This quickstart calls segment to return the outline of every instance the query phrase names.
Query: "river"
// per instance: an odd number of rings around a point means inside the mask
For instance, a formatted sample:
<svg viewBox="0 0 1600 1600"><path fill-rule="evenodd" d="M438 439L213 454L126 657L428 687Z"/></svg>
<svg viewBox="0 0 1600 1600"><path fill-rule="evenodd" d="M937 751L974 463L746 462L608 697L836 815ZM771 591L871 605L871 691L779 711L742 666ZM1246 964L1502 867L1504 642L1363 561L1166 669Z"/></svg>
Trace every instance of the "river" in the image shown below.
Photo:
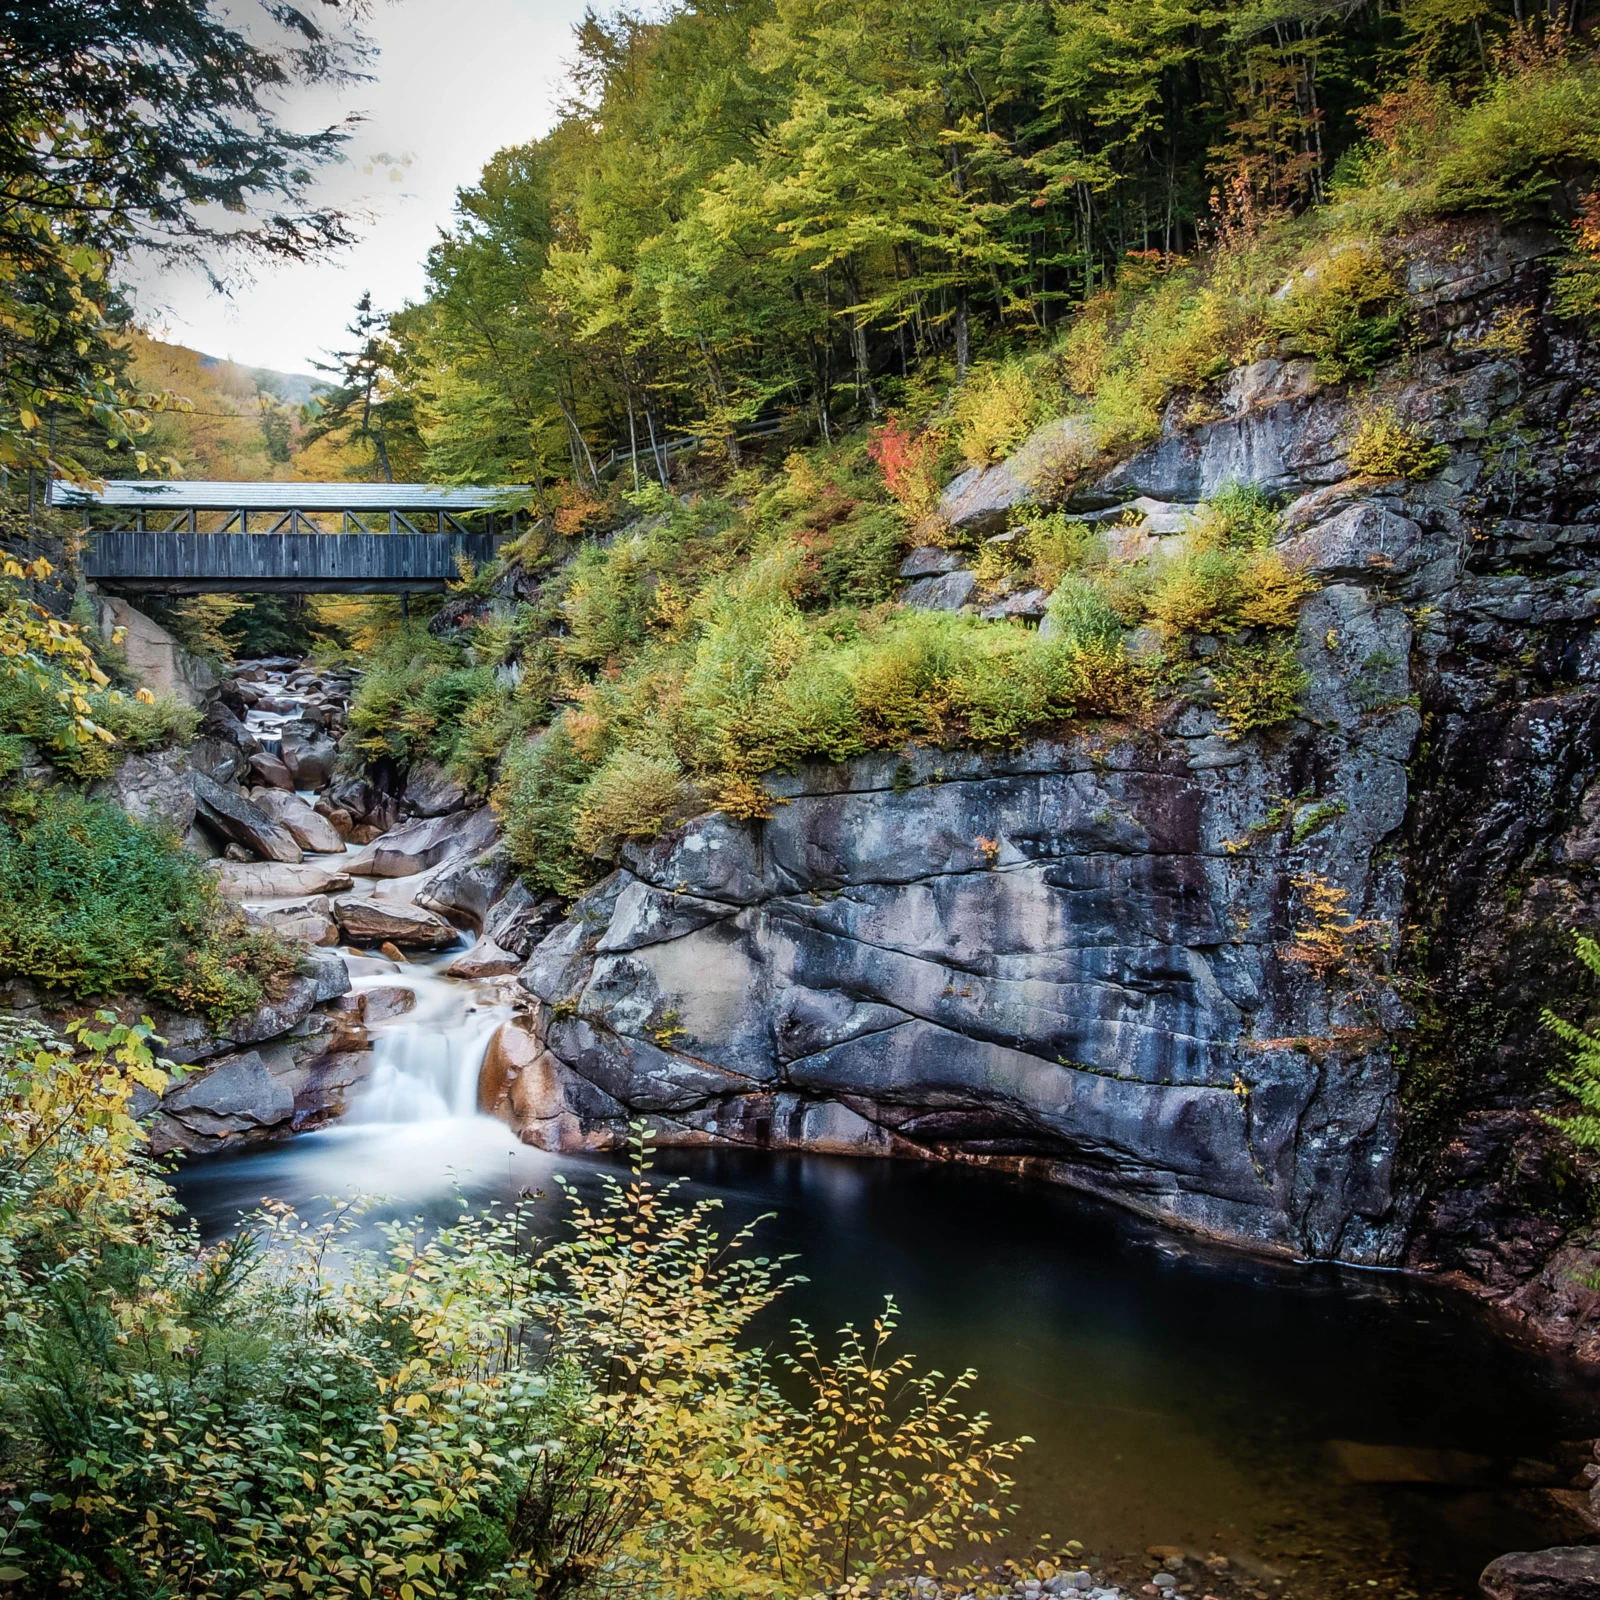
<svg viewBox="0 0 1600 1600"><path fill-rule="evenodd" d="M1469 1597L1488 1558L1559 1538L1541 1490L1471 1481L1531 1475L1513 1461L1551 1461L1556 1444L1600 1431L1600 1405L1591 1380L1513 1341L1467 1298L1404 1275L1268 1260L1209 1246L1059 1188L947 1165L702 1150L661 1152L657 1171L684 1178L688 1195L720 1198L730 1228L764 1212L768 1253L795 1253L803 1276L783 1303L822 1331L870 1318L890 1293L902 1307L903 1344L944 1371L979 1368L979 1399L1004 1431L1036 1439L1020 1466L1013 1550L1024 1552L1040 1533L1081 1540L1101 1566L1136 1580L1151 1544L1228 1558L1226 1577L1206 1574L1194 1594L1303 1600L1366 1592L1402 1600ZM357 987L404 981L419 993L415 1011L374 1029L377 1064L368 1092L340 1125L247 1153L188 1162L176 1180L183 1199L208 1235L222 1233L265 1196L293 1202L308 1215L352 1190L388 1196L386 1214L451 1215L455 1188L477 1201L541 1189L549 1227L559 1227L554 1173L589 1191L624 1158L534 1153L474 1108L477 1068L491 1031L508 1013L491 986L462 985L415 964L399 978L358 962Z"/></svg>

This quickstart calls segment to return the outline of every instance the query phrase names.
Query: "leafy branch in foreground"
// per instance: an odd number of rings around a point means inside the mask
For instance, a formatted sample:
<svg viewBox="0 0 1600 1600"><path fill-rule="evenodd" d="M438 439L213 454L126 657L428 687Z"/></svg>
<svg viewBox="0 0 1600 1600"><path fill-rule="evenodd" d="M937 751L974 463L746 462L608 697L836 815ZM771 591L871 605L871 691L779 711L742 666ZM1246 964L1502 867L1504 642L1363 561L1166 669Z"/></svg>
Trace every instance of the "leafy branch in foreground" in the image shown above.
<svg viewBox="0 0 1600 1600"><path fill-rule="evenodd" d="M773 1597L845 1592L998 1531L1017 1442L990 1441L986 1419L957 1409L971 1374L949 1383L885 1352L893 1307L866 1340L849 1328L831 1359L801 1326L778 1372L751 1332L783 1288L783 1263L753 1254L753 1225L724 1238L712 1228L714 1202L684 1204L650 1179L642 1140L628 1181L605 1179L598 1199L570 1197L568 1238L540 1244L525 1205L462 1215L451 1227L388 1223L375 1251L355 1243L360 1203L316 1229L272 1205L246 1234L207 1250L172 1221L173 1200L145 1158L130 1110L135 1084L154 1090L163 1077L144 1028L82 1035L89 1054L74 1065L60 1043L4 1041L8 1090L0 1102L0 1469L22 1487L21 1512L0 1513L0 1555L25 1596L67 1585L97 1600L152 1600L175 1592L231 1600L315 1594L324 1600L637 1595ZM99 1200L78 1213L73 1185L92 1168ZM94 1085L87 1117L74 1097L84 1081Z"/></svg>

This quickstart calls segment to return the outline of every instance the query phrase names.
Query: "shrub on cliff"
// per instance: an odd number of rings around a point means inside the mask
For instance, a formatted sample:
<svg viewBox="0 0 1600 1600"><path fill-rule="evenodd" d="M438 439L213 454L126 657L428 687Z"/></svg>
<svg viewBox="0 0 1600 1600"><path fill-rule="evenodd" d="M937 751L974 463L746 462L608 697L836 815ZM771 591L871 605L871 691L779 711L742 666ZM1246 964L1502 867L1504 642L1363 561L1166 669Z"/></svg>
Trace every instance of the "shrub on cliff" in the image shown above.
<svg viewBox="0 0 1600 1600"><path fill-rule="evenodd" d="M0 974L28 978L83 1000L130 994L220 1023L253 1008L294 971L291 949L269 933L253 932L220 894L214 876L169 833L131 820L118 806L58 790L45 796L14 799L11 817L0 820Z"/></svg>

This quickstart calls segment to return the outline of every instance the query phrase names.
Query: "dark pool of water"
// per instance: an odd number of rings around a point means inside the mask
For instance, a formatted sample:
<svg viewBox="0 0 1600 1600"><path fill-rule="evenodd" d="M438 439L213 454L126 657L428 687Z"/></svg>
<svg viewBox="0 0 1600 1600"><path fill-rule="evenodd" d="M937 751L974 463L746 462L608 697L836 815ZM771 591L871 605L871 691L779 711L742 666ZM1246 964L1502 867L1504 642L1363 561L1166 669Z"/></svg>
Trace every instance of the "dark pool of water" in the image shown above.
<svg viewBox="0 0 1600 1600"><path fill-rule="evenodd" d="M1207 1578L1194 1592L1310 1600L1332 1595L1473 1596L1482 1564L1503 1551L1557 1542L1565 1533L1546 1494L1531 1488L1353 1481L1349 1444L1470 1453L1500 1463L1551 1459L1555 1444L1600 1432L1600 1385L1516 1342L1467 1299L1405 1276L1264 1260L1199 1244L1072 1192L980 1171L930 1165L701 1150L660 1154L656 1170L685 1178L688 1195L719 1197L731 1225L773 1211L764 1233L770 1253L794 1252L807 1279L786 1298L790 1310L824 1331L869 1318L891 1293L902 1310L903 1343L943 1371L979 1368L979 1399L1003 1431L1036 1438L1018 1473L1017 1550L1042 1533L1081 1540L1105 1565L1129 1575L1152 1543L1230 1557L1228 1578ZM207 1232L221 1231L266 1194L315 1210L312 1198L357 1187L400 1194L394 1211L446 1216L445 1166L472 1198L542 1186L559 1170L587 1189L615 1162L531 1154L478 1123L471 1154L402 1129L344 1128L245 1156L191 1163L178 1178L182 1196ZM1393 1470L1436 1476L1433 1458L1408 1453Z"/></svg>

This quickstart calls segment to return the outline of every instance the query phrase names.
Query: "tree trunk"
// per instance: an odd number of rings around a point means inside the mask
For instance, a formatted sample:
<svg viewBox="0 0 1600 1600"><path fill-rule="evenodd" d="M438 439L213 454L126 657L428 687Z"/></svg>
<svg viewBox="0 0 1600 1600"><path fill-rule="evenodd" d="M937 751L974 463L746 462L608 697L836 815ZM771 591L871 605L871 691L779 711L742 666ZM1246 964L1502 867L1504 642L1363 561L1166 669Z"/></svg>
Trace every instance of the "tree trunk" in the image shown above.
<svg viewBox="0 0 1600 1600"><path fill-rule="evenodd" d="M968 293L964 286L958 290L955 323L955 346L957 373L956 380L958 384L965 382L970 362L970 322Z"/></svg>

